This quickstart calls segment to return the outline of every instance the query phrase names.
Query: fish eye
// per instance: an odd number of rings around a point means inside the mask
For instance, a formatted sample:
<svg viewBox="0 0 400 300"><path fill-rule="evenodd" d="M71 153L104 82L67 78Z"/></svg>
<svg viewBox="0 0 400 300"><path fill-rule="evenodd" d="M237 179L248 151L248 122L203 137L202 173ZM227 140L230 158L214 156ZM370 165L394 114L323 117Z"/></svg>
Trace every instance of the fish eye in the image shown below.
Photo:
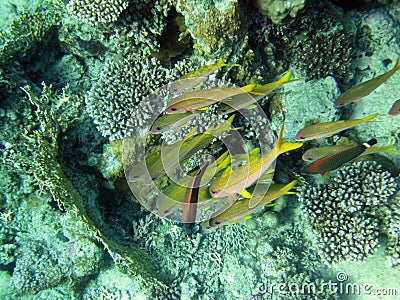
<svg viewBox="0 0 400 300"><path fill-rule="evenodd" d="M161 130L163 128L159 127L156 127L156 130Z"/></svg>
<svg viewBox="0 0 400 300"><path fill-rule="evenodd" d="M172 111L176 111L177 109L173 107L169 109Z"/></svg>

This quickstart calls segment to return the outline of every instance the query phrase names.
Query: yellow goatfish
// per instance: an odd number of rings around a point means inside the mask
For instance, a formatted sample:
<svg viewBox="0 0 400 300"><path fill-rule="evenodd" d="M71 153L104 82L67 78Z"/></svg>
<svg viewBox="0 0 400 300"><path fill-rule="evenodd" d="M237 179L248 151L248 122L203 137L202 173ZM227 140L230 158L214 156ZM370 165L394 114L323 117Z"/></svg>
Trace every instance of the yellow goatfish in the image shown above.
<svg viewBox="0 0 400 300"><path fill-rule="evenodd" d="M259 196L255 195L254 197L259 197L261 198L257 205L251 208L249 207L249 203L250 199L245 199L239 200L234 203L228 208L221 213L212 217L209 221L204 222L202 226L203 230L209 229L221 226L232 223L247 217L262 207L273 201L281 196L291 194L296 194L290 191L297 185L297 179L285 185L277 184L272 184L265 195Z"/></svg>
<svg viewBox="0 0 400 300"><path fill-rule="evenodd" d="M305 161L311 161L323 158L324 157L341 151L346 150L353 147L354 146L333 145L335 146L331 146L308 149L303 155L302 158ZM374 147L369 147L360 155L366 155L375 153L384 152L394 154L400 154L400 152L393 150L396 146L388 146L378 147L372 146Z"/></svg>
<svg viewBox="0 0 400 300"><path fill-rule="evenodd" d="M217 88L196 90L191 92L185 93L181 95L171 99L165 111L168 114L173 114L189 112L193 113L197 110L202 109L215 103L223 101L227 101L234 96L241 94L246 94L252 90L255 86L255 84L250 84L241 88Z"/></svg>
<svg viewBox="0 0 400 300"><path fill-rule="evenodd" d="M240 66L237 64L232 64L230 65L226 64L224 60L221 58L214 64L210 65L202 66L195 70L187 74L182 76L179 80L172 83L170 89L171 93L176 93L189 91L189 90L206 80L208 76L219 69L224 66Z"/></svg>
<svg viewBox="0 0 400 300"><path fill-rule="evenodd" d="M267 153L254 159L248 161L243 165L234 169L228 168L210 184L210 193L213 198L227 196L232 198L234 194L239 194L249 199L251 196L245 189L250 186L260 178L272 165L280 154L302 147L303 143L293 142L282 142L282 138L284 125L283 123L276 143L273 149Z"/></svg>
<svg viewBox="0 0 400 300"><path fill-rule="evenodd" d="M197 171L189 173L189 177L180 178L178 182L174 182L169 185L163 192L161 196L157 200L158 215L162 218L173 212L173 209L177 208L181 208L182 204L185 200L185 196L187 192L188 187L193 177ZM226 151L211 164L205 171L202 177L204 181L211 179L214 174L218 172L225 167L225 160L229 151ZM212 199L211 195L209 194L209 190L208 185L201 184L198 193L198 205L201 206L203 202Z"/></svg>
<svg viewBox="0 0 400 300"><path fill-rule="evenodd" d="M343 120L331 122L325 122L312 125L304 128L298 131L295 137L296 141L304 141L326 137L328 137L362 123L368 122L378 116L378 114L374 114L360 119L348 120Z"/></svg>
<svg viewBox="0 0 400 300"><path fill-rule="evenodd" d="M383 74L361 83L355 86L349 90L340 95L335 101L335 107L341 107L346 105L352 102L356 103L359 99L368 95L381 85L391 77L396 71L400 69L400 56L396 62L395 66L389 71Z"/></svg>
<svg viewBox="0 0 400 300"><path fill-rule="evenodd" d="M159 117L156 120L153 124L151 128L151 132L154 134L159 134L162 132L172 129L176 129L181 126L193 119L196 118L196 114L195 114L188 112L187 113L179 114L166 114Z"/></svg>
<svg viewBox="0 0 400 300"><path fill-rule="evenodd" d="M194 127L190 133L181 141L166 146L161 150L152 153L147 156L145 160L132 167L129 173L128 179L130 182L134 182L141 178L145 178L145 184L148 183L166 173L172 172L178 168L179 163L210 144L216 136L220 136L225 132L229 130L234 117L232 115L228 120L214 127L213 126L207 129L207 131L201 134L195 135L196 129Z"/></svg>
<svg viewBox="0 0 400 300"><path fill-rule="evenodd" d="M258 101L276 89L285 84L299 80L299 79L290 80L290 79L294 71L288 71L285 75L278 80L274 82L261 85L257 85L247 94L241 94L233 97L229 104L225 103L221 103L220 107L218 108L217 113L221 115L230 113L243 108L253 108L254 103Z"/></svg>

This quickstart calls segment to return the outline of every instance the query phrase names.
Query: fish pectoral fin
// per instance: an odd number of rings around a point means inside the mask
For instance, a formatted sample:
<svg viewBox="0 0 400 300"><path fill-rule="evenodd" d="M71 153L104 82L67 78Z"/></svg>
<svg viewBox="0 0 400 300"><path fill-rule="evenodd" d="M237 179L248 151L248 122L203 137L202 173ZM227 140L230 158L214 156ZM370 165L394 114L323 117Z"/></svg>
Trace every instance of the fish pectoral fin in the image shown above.
<svg viewBox="0 0 400 300"><path fill-rule="evenodd" d="M209 106L205 106L207 107L196 108L196 110L192 110L194 111L191 113L195 113L195 111L204 111L208 110Z"/></svg>
<svg viewBox="0 0 400 300"><path fill-rule="evenodd" d="M257 108L257 105L256 104L252 104L248 106L243 109L252 109Z"/></svg>
<svg viewBox="0 0 400 300"><path fill-rule="evenodd" d="M238 193L240 195L245 198L249 199L252 198L252 194L245 189L244 189Z"/></svg>

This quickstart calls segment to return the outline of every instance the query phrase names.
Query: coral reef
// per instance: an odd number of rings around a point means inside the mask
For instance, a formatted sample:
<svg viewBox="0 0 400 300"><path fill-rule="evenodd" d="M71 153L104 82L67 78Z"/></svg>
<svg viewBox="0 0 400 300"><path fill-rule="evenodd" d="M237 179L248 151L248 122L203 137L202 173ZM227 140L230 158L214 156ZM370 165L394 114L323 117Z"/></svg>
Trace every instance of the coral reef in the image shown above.
<svg viewBox="0 0 400 300"><path fill-rule="evenodd" d="M387 205L389 197L393 195L397 189L397 183L389 172L382 170L381 166L372 161L352 163L354 164L341 168L328 184L312 187L305 185L301 190L299 197L302 203L310 224L318 237L319 251L326 264L334 264L343 261L362 261L367 257L373 254L378 245L379 226L382 221L379 209Z"/></svg>
<svg viewBox="0 0 400 300"><path fill-rule="evenodd" d="M131 52L123 56L118 56L106 64L102 72L98 81L94 84L86 97L87 111L90 116L92 116L97 127L103 136L108 136L113 140L123 138L129 120L140 102L151 92L171 81L175 80L188 71L190 67L190 63L183 61L176 63L174 68L169 69L164 67L155 57L143 59L140 54Z"/></svg>
<svg viewBox="0 0 400 300"><path fill-rule="evenodd" d="M184 16L187 30L191 35L194 41L194 48L198 54L208 58L216 58L221 57L225 58L234 53L243 41L246 27L245 23L245 19L238 1L224 1L220 0L214 1L183 1L179 0L176 6L177 11Z"/></svg>
<svg viewBox="0 0 400 300"><path fill-rule="evenodd" d="M79 19L94 25L111 23L117 21L119 16L123 10L127 8L129 2L124 0L117 0L97 1L75 0L70 0L66 6L70 14L74 16Z"/></svg>
<svg viewBox="0 0 400 300"><path fill-rule="evenodd" d="M388 238L386 248L386 252L389 265L393 267L398 267L400 264L400 202L399 204L400 196L400 192L398 191L395 196L392 197L386 207L384 217L386 227L385 230Z"/></svg>
<svg viewBox="0 0 400 300"><path fill-rule="evenodd" d="M40 42L43 42L46 37L51 31L52 28L60 25L61 17L61 10L59 2L55 1L46 10L38 8L38 11L23 11L14 19L12 21L9 27L3 33L0 28L0 66L15 59L21 60L28 59L36 50Z"/></svg>
<svg viewBox="0 0 400 300"><path fill-rule="evenodd" d="M96 195L95 190L83 186L87 183L82 175L74 174L72 182L67 176L62 166L58 160L58 137L68 129L72 124L71 118L79 114L75 111L81 102L78 97L67 95L54 95L49 88L45 85L41 97L36 96L28 86L23 89L28 96L26 101L33 106L37 119L33 124L38 122L40 126L30 128L22 143L30 150L24 150L31 155L21 156L11 152L8 159L14 164L16 163L25 168L27 173L33 176L40 191L47 192L58 206L75 214L76 222L82 224L96 239L102 243L114 260L115 264L128 273L142 279L143 284L164 285L155 277L155 271L149 263L146 253L134 247L129 248L121 245L99 230L95 223L89 216L93 216L94 211L87 207ZM81 272L92 272L92 268L87 265L85 271L82 266L77 269ZM79 190L87 195L84 199L78 191L75 183L79 185ZM81 265L78 254L77 266ZM87 249L88 253L94 250ZM79 272L75 275L79 277Z"/></svg>
<svg viewBox="0 0 400 300"><path fill-rule="evenodd" d="M329 6L326 4L314 4L302 14L301 18L297 18L289 24L275 25L265 17L254 14L253 21L255 25L253 38L256 42L265 44L264 55L269 58L272 52L276 60L285 60L289 58L307 77L307 79L317 79L329 76L333 76L337 79L341 79L346 75L349 68L353 52L352 47L352 35L345 25L335 14L339 14L334 6Z"/></svg>
<svg viewBox="0 0 400 300"><path fill-rule="evenodd" d="M284 1L278 0L255 0L255 4L259 11L263 14L267 16L276 24L278 24L285 20L288 15L293 18L294 18L302 11L305 6L307 2L306 0Z"/></svg>
<svg viewBox="0 0 400 300"><path fill-rule="evenodd" d="M48 251L43 243L36 241L31 241L29 242L25 242L18 252L20 256L17 258L16 263L11 280L12 287L19 293L29 293L34 294L41 290L50 288L57 285L69 275L69 267L59 263Z"/></svg>

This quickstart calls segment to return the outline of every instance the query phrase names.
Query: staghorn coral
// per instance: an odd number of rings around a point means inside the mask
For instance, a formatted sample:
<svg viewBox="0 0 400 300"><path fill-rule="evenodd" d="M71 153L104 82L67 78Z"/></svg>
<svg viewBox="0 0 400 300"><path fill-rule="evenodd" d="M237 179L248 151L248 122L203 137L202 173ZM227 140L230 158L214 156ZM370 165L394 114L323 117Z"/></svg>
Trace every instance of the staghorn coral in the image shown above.
<svg viewBox="0 0 400 300"><path fill-rule="evenodd" d="M83 21L94 25L111 23L117 21L119 16L124 9L126 9L129 3L128 1L120 0L98 0L94 1L82 0L71 0L66 6L70 14Z"/></svg>
<svg viewBox="0 0 400 300"><path fill-rule="evenodd" d="M374 253L378 245L378 238L382 216L379 212L388 202L389 197L393 195L397 188L396 182L389 172L383 170L379 165L372 161L354 163L339 170L336 177L332 178L329 183L315 187L307 185L302 188L299 196L311 226L318 238L319 251L325 263L334 264L343 261L361 261Z"/></svg>

